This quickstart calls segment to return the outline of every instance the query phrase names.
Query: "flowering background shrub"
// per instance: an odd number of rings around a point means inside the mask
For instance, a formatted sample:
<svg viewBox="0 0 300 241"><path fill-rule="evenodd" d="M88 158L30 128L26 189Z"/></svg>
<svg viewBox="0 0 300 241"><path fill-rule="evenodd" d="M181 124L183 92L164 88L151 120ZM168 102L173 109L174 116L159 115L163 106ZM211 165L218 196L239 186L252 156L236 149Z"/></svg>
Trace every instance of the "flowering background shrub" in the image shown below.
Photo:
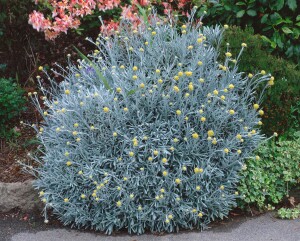
<svg viewBox="0 0 300 241"><path fill-rule="evenodd" d="M119 23L113 20L113 15L115 14L125 19L132 21L135 25L139 24L139 19L137 16L137 5L144 6L149 5L150 1L146 0L138 1L139 0L129 1L111 0L69 1L40 1L36 0L36 4L40 4L44 11L51 9L51 14L47 17L41 12L33 11L29 16L29 23L38 31L44 32L46 39L53 40L62 32L67 33L68 29L77 29L81 23L81 19L85 16L92 15L100 16L104 14L105 17L105 11L114 10L114 11L110 13L110 18L105 23L107 24L102 26L102 31L109 32L118 28ZM95 20L100 26L100 22L96 18Z"/></svg>
<svg viewBox="0 0 300 241"><path fill-rule="evenodd" d="M74 1L41 1L37 0L35 1L44 11L51 9L51 16L45 17L43 13L34 11L29 18L29 22L36 30L45 32L46 39L55 39L61 32L65 32L69 29L78 29L82 17L90 15L103 16L109 17L103 26L101 27L102 31L112 30L118 27L120 17L130 20L135 24L139 24L137 4L144 7L153 5L159 9L161 14L178 14L182 16L187 16L190 9L194 6L199 6L199 16L205 11L208 15L204 22L207 24L214 24L218 23L227 24L237 24L243 27L248 26L252 26L256 33L260 33L265 42L270 46L270 50L293 59L296 63L299 59L300 53L300 45L297 43L300 35L300 28L299 5L296 0L264 1L266 0L242 0L238 1L230 0L211 1L201 0L180 0L176 1L170 0L163 1L149 0L134 0L130 1L108 0ZM104 13L108 10L114 10L107 15ZM93 18L96 23L98 18Z"/></svg>
<svg viewBox="0 0 300 241"><path fill-rule="evenodd" d="M109 34L118 29L120 19L125 19L131 21L134 26L140 25L140 20L138 16L139 11L139 7L155 6L160 10L161 14L180 14L184 16L188 16L188 13L195 4L200 4L206 1L196 1L180 0L176 1L170 0L165 1L137 0L128 1L112 0L68 1L42 1L36 0L35 3L37 4L41 11L33 11L29 16L29 23L38 31L44 32L46 39L51 40L55 39L60 33L67 33L68 29L78 29L81 21L86 19L86 16L93 24L100 25L98 19L99 15L105 19L104 23L101 27L101 31ZM49 12L50 9L51 14L45 16L44 12ZM85 23L84 26L81 30L86 30L87 26Z"/></svg>
<svg viewBox="0 0 300 241"><path fill-rule="evenodd" d="M133 30L125 23L115 37L99 36L96 41L97 48L90 60L86 58L79 61L78 66L70 64L62 73L64 81L57 86L53 80L51 92L42 88L45 109L40 106L37 95L31 95L44 118L43 122L36 126L41 144L41 156L35 159L40 164L33 172L36 177L35 186L39 189L42 201L57 214L64 224L71 224L77 227L88 227L108 233L126 227L129 233L142 233L146 230L172 232L182 228L203 228L215 218L223 218L236 203L239 173L243 166L243 160L250 157L263 138L259 129L261 124L260 116L264 114L260 107L261 95L255 92L256 86L268 80L267 87L273 84L273 77L265 73L247 75L238 71L236 56L232 55L228 50L222 50L221 54L226 56L225 61L218 63L219 49L223 30L219 27L200 29L201 24L193 28L189 22L178 30L173 20L166 21L154 16L146 23ZM247 46L243 42L242 50Z"/></svg>

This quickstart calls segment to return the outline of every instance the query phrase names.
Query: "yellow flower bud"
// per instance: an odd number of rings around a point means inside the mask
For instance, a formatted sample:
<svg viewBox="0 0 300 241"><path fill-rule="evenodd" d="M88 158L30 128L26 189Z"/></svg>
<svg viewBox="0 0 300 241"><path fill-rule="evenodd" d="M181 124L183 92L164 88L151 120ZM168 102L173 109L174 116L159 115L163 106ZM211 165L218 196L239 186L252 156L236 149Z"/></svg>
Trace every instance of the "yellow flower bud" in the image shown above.
<svg viewBox="0 0 300 241"><path fill-rule="evenodd" d="M231 89L234 89L235 86L232 84L231 83L228 87Z"/></svg>
<svg viewBox="0 0 300 241"><path fill-rule="evenodd" d="M194 72L188 71L186 71L185 74L186 76L191 77L193 73Z"/></svg>
<svg viewBox="0 0 300 241"><path fill-rule="evenodd" d="M209 130L208 133L209 138L210 137L214 136L214 131L213 130Z"/></svg>
<svg viewBox="0 0 300 241"><path fill-rule="evenodd" d="M103 110L106 114L107 113L110 111L108 107L104 107Z"/></svg>
<svg viewBox="0 0 300 241"><path fill-rule="evenodd" d="M259 109L259 105L258 104L254 104L253 107L255 110Z"/></svg>
<svg viewBox="0 0 300 241"><path fill-rule="evenodd" d="M177 178L175 180L176 185L177 184L181 184L181 179Z"/></svg>
<svg viewBox="0 0 300 241"><path fill-rule="evenodd" d="M193 91L194 89L194 87L192 83L189 83L188 87L190 91Z"/></svg>
<svg viewBox="0 0 300 241"><path fill-rule="evenodd" d="M173 90L178 93L180 90L178 87L179 86L175 86L174 85Z"/></svg>
<svg viewBox="0 0 300 241"><path fill-rule="evenodd" d="M168 158L163 158L162 161L165 165L166 164L168 160L166 159Z"/></svg>
<svg viewBox="0 0 300 241"><path fill-rule="evenodd" d="M232 54L230 52L226 52L225 55L227 57L232 57Z"/></svg>
<svg viewBox="0 0 300 241"><path fill-rule="evenodd" d="M231 109L230 111L229 109L229 113L232 115L236 114L235 113L235 111Z"/></svg>

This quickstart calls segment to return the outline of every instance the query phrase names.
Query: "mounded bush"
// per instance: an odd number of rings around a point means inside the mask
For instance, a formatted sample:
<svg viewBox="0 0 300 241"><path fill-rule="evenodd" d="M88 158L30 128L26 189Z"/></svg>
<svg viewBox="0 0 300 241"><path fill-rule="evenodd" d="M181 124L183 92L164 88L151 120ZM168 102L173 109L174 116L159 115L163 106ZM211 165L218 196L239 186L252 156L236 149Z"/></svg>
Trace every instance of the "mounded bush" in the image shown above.
<svg viewBox="0 0 300 241"><path fill-rule="evenodd" d="M109 234L116 230L127 228L128 232L142 234L146 229L155 232L170 232L177 231L181 228L205 228L208 223L217 218L223 218L236 203L239 174L245 158L249 158L263 138L259 130L261 110L259 105L261 98L255 91L257 85L270 79L270 75L264 73L250 76L238 72L238 65L228 66L234 58L227 51L225 63L218 64L219 48L223 30L219 27L211 28L201 28L188 23L179 28L170 22L153 19L135 31L125 24L115 36L108 37L100 36L96 41L97 49L90 59L84 58L76 66L71 64L63 73L65 80L58 85L52 80L52 88L49 92L42 88L45 110L39 108L44 117L44 122L37 126L38 136L42 144L40 156L35 158L39 164L38 168L32 169L37 178L35 185L40 191L40 195L47 208L51 208L64 224L104 231ZM33 100L38 104L38 97L33 95Z"/></svg>

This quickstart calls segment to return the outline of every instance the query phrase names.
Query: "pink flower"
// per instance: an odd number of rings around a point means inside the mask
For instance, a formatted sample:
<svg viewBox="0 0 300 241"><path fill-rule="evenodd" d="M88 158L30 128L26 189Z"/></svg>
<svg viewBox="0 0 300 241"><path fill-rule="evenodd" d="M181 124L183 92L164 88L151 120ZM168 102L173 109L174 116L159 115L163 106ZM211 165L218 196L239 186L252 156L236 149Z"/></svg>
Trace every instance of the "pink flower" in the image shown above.
<svg viewBox="0 0 300 241"><path fill-rule="evenodd" d="M134 6L139 5L143 7L146 6L150 4L150 1L146 0L132 0L132 5L136 5Z"/></svg>
<svg viewBox="0 0 300 241"><path fill-rule="evenodd" d="M45 39L48 40L54 40L59 34L59 32L52 31L47 29L45 32Z"/></svg>
<svg viewBox="0 0 300 241"><path fill-rule="evenodd" d="M133 7L131 6L124 6L126 7L121 7L122 9L121 17L124 19L125 19L129 20L133 22L137 20L137 16L134 15Z"/></svg>
<svg viewBox="0 0 300 241"><path fill-rule="evenodd" d="M111 20L110 22L106 21L105 21L104 25L102 25L100 29L103 34L106 35L110 35L119 28L119 22L115 22Z"/></svg>
<svg viewBox="0 0 300 241"><path fill-rule="evenodd" d="M34 29L36 29L38 31L43 31L49 27L49 21L45 19L43 14L39 12L33 11L33 13L29 15L29 19L28 23L32 25Z"/></svg>

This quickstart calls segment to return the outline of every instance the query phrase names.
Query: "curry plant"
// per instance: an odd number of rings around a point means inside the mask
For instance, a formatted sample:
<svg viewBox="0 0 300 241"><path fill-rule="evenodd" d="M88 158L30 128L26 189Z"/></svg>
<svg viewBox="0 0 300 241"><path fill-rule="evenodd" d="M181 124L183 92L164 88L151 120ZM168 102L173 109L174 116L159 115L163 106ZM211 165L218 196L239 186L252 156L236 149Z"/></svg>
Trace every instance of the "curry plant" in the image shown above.
<svg viewBox="0 0 300 241"><path fill-rule="evenodd" d="M31 95L44 118L43 122L35 126L41 143L40 156L34 157L39 167L30 169L36 177L35 185L47 210L50 207L64 224L104 231L109 234L116 230L127 228L128 232L141 234L147 230L154 232L172 232L180 229L205 228L212 220L225 217L236 202L238 195L236 191L240 171L243 167L245 158L251 158L255 149L264 138L260 133L261 117L264 113L260 105L262 93L256 93L256 87L266 81L266 88L274 84L274 78L264 72L248 75L238 72L238 61L242 51L247 47L246 43L241 43L241 51L238 56L233 56L229 50L219 50L223 29L220 25L213 28L192 25L192 19L183 26L176 26L176 19L165 20L153 15L149 21L134 29L124 21L121 25L121 29L112 36L99 36L95 42L97 48L91 56L78 61L78 65L69 64L68 68L59 72L65 80L58 85L51 79L52 89L41 88L45 108L41 108L38 95ZM218 62L218 54L225 54L225 62Z"/></svg>

